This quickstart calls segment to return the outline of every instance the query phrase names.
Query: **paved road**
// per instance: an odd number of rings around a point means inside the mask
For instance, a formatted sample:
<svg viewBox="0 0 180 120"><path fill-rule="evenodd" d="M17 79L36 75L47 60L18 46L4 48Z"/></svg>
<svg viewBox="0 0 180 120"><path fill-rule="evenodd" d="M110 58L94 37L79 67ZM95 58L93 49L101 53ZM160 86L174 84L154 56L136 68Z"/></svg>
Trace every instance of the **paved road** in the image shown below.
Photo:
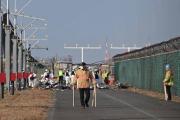
<svg viewBox="0 0 180 120"><path fill-rule="evenodd" d="M54 107L49 111L48 120L180 120L180 105L179 103L160 101L160 100L134 93L128 92L125 90L115 90L117 91L109 90L98 90L97 93L97 107L95 108L91 107L84 109L80 107L78 90L75 93L76 97L75 98L76 102L75 103L76 106L73 109L72 104L72 91L70 90L69 90L62 91L57 91L56 96L56 101Z"/></svg>

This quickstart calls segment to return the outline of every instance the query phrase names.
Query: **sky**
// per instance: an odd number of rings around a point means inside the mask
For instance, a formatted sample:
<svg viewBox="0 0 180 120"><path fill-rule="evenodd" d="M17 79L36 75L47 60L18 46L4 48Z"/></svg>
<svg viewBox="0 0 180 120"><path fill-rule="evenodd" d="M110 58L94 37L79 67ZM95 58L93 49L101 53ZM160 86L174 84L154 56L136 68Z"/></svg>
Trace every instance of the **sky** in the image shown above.
<svg viewBox="0 0 180 120"><path fill-rule="evenodd" d="M81 50L77 49L64 49L64 44L71 46L75 46L76 43L80 46L86 46L90 43L90 46L95 46L100 45L103 47L99 50L84 50L84 62L91 63L105 59L105 46L106 40L109 47L111 43L114 46L121 46L125 43L125 46L134 46L134 44L139 47L144 47L148 44L155 44L164 41L168 40L175 37L180 36L180 0L34 0L24 9L24 14L40 17L47 19L47 27L48 41L40 41L39 46L48 46L49 51L41 50L32 50L32 55L40 57L52 57L57 55L63 57L69 55L73 56L73 62L81 62ZM126 52L128 50L118 50L108 49L110 56L113 56L120 53ZM18 0L17 4L19 8L24 4L24 0Z"/></svg>

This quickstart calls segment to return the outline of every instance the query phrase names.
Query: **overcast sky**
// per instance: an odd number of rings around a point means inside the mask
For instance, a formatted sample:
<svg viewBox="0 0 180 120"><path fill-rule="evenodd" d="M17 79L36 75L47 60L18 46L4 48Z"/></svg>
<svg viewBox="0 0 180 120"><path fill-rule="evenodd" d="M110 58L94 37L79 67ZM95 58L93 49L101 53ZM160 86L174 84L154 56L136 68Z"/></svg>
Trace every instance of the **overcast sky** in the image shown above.
<svg viewBox="0 0 180 120"><path fill-rule="evenodd" d="M74 50L64 49L64 44L71 45L79 44L79 46L85 46L88 44L95 46L98 44L101 44L102 48L101 50L84 50L84 61L90 63L97 61L104 60L105 56L105 41L108 40L108 45L113 44L113 46L122 46L123 43L127 46L132 46L135 44L138 46L143 47L147 44L153 44L168 40L175 37L180 36L180 0L33 0L29 6L25 9L25 13L30 15L37 16L48 19L48 41L43 41L38 44L44 46L48 46L49 50L48 51L40 50L33 50L33 56L43 56L41 57L49 56L49 57L57 55L61 57L69 55L72 55L74 62L81 62L81 50ZM127 51L128 50L110 50L111 56L120 53ZM22 0L17 0L20 4Z"/></svg>

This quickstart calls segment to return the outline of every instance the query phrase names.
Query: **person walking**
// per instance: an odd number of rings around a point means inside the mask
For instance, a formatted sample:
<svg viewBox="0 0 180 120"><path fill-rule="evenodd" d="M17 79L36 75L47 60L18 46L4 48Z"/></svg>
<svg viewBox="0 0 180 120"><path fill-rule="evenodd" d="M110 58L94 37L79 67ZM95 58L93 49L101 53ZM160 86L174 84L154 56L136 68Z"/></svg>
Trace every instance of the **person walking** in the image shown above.
<svg viewBox="0 0 180 120"><path fill-rule="evenodd" d="M173 85L173 74L171 68L170 70L170 65L168 64L166 64L165 69L166 69L165 76L163 82L164 86L165 100L167 101L172 99L171 94L171 88Z"/></svg>
<svg viewBox="0 0 180 120"><path fill-rule="evenodd" d="M102 78L104 83L107 84L108 84L108 74L107 70L104 70L102 73Z"/></svg>
<svg viewBox="0 0 180 120"><path fill-rule="evenodd" d="M65 74L65 78L64 76L65 80L66 86L68 88L70 88L70 76L69 71L66 71Z"/></svg>
<svg viewBox="0 0 180 120"><path fill-rule="evenodd" d="M36 81L36 74L35 73L31 73L28 77L29 87L34 88L36 84L35 85Z"/></svg>
<svg viewBox="0 0 180 120"><path fill-rule="evenodd" d="M59 82L59 87L61 90L62 92L63 90L63 79L64 73L62 69L60 68L58 72Z"/></svg>
<svg viewBox="0 0 180 120"><path fill-rule="evenodd" d="M77 84L77 88L79 89L80 99L81 106L82 108L89 107L89 104L88 104L90 97L90 85L91 83L96 84L96 81L90 71L87 69L86 64L85 62L82 62L82 64L76 72L75 75L74 84L78 83ZM85 93L86 97L84 99L84 95Z"/></svg>
<svg viewBox="0 0 180 120"><path fill-rule="evenodd" d="M73 71L71 72L70 81L71 86L74 82L75 76L75 72Z"/></svg>
<svg viewBox="0 0 180 120"><path fill-rule="evenodd" d="M42 76L42 79L47 80L48 82L49 78L49 73L48 69L45 69L45 71Z"/></svg>

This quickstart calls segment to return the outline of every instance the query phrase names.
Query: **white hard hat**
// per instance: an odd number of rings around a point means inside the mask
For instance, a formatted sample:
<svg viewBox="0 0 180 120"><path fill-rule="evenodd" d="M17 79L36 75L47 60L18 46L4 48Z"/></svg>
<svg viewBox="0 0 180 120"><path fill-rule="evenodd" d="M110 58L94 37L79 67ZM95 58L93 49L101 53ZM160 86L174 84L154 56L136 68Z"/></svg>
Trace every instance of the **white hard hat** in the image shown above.
<svg viewBox="0 0 180 120"><path fill-rule="evenodd" d="M33 73L33 76L36 77L36 75L37 74Z"/></svg>
<svg viewBox="0 0 180 120"><path fill-rule="evenodd" d="M168 64L165 65L166 70L170 69L170 65Z"/></svg>
<svg viewBox="0 0 180 120"><path fill-rule="evenodd" d="M79 66L79 69L83 69L83 66Z"/></svg>
<svg viewBox="0 0 180 120"><path fill-rule="evenodd" d="M49 70L45 69L45 73L46 72Z"/></svg>

